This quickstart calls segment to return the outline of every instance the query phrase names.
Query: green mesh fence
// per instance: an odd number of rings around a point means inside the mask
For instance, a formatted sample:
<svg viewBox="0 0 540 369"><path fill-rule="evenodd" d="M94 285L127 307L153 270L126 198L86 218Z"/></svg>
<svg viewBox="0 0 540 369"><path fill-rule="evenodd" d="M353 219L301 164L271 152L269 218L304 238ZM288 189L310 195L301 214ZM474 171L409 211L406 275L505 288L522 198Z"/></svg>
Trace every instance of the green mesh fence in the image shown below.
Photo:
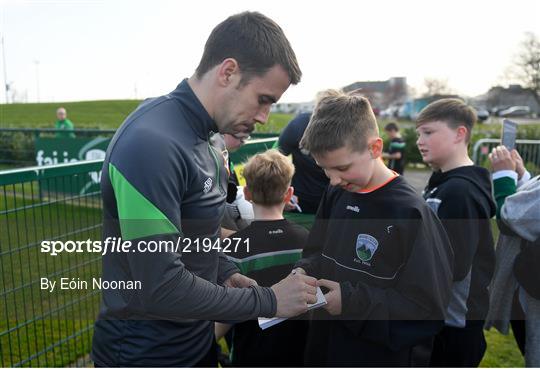
<svg viewBox="0 0 540 369"><path fill-rule="evenodd" d="M93 322L98 312L100 297L99 290L56 291L50 292L41 288L41 279L78 278L100 275L101 262L100 257L90 253L74 253L52 256L40 252L41 240L74 240L101 239L101 198L98 186L84 186L97 177L103 161L94 161L48 167L36 167L0 172L0 366L5 367L37 367L82 366L89 365L88 353L91 346Z"/></svg>

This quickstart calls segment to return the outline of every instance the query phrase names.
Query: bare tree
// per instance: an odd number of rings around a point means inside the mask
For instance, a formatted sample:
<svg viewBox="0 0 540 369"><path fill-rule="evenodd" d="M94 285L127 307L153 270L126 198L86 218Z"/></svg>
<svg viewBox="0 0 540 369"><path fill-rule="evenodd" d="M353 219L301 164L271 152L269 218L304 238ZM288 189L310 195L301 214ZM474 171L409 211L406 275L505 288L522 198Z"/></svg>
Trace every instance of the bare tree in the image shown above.
<svg viewBox="0 0 540 369"><path fill-rule="evenodd" d="M530 88L536 92L537 96L540 96L540 40L537 35L531 32L527 32L524 39L520 45L520 50L517 55L512 69L515 75L515 79L522 83L525 87Z"/></svg>
<svg viewBox="0 0 540 369"><path fill-rule="evenodd" d="M421 95L425 97L435 95L443 95L452 93L452 89L450 88L446 79L428 78L424 78L424 93Z"/></svg>

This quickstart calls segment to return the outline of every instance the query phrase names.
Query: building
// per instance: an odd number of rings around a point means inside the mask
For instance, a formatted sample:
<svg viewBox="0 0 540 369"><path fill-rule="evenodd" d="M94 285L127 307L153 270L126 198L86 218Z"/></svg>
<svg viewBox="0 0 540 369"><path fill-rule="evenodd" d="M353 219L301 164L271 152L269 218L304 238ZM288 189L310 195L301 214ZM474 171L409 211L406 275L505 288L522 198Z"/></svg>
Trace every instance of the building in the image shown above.
<svg viewBox="0 0 540 369"><path fill-rule="evenodd" d="M368 99L375 111L380 111L394 104L403 104L408 98L406 77L393 77L386 81L359 81L343 87L343 91L348 92L356 90L360 90L360 93Z"/></svg>

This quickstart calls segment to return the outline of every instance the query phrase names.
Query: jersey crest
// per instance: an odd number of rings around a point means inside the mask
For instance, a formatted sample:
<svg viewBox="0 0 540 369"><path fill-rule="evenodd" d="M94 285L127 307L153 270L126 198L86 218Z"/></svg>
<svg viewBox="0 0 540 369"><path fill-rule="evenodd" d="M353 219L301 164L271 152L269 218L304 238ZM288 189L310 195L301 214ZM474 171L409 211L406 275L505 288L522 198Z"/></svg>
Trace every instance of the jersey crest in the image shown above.
<svg viewBox="0 0 540 369"><path fill-rule="evenodd" d="M376 251L378 247L378 242L375 238L370 235L366 234L360 234L357 236L356 247L356 253L359 259L365 262L371 260Z"/></svg>

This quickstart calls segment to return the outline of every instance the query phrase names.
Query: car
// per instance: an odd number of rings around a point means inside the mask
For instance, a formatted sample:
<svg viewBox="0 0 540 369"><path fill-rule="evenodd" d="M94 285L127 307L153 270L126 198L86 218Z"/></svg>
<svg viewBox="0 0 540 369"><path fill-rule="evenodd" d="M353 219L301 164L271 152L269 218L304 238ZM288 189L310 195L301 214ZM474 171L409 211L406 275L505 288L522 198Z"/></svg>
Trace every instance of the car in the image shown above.
<svg viewBox="0 0 540 369"><path fill-rule="evenodd" d="M530 107L528 106L512 106L499 112L498 115L501 117L511 117L526 116L530 115L531 111Z"/></svg>
<svg viewBox="0 0 540 369"><path fill-rule="evenodd" d="M476 107L473 109L475 109L478 120L478 121L482 122L486 121L489 117L490 115L488 110L486 109Z"/></svg>

